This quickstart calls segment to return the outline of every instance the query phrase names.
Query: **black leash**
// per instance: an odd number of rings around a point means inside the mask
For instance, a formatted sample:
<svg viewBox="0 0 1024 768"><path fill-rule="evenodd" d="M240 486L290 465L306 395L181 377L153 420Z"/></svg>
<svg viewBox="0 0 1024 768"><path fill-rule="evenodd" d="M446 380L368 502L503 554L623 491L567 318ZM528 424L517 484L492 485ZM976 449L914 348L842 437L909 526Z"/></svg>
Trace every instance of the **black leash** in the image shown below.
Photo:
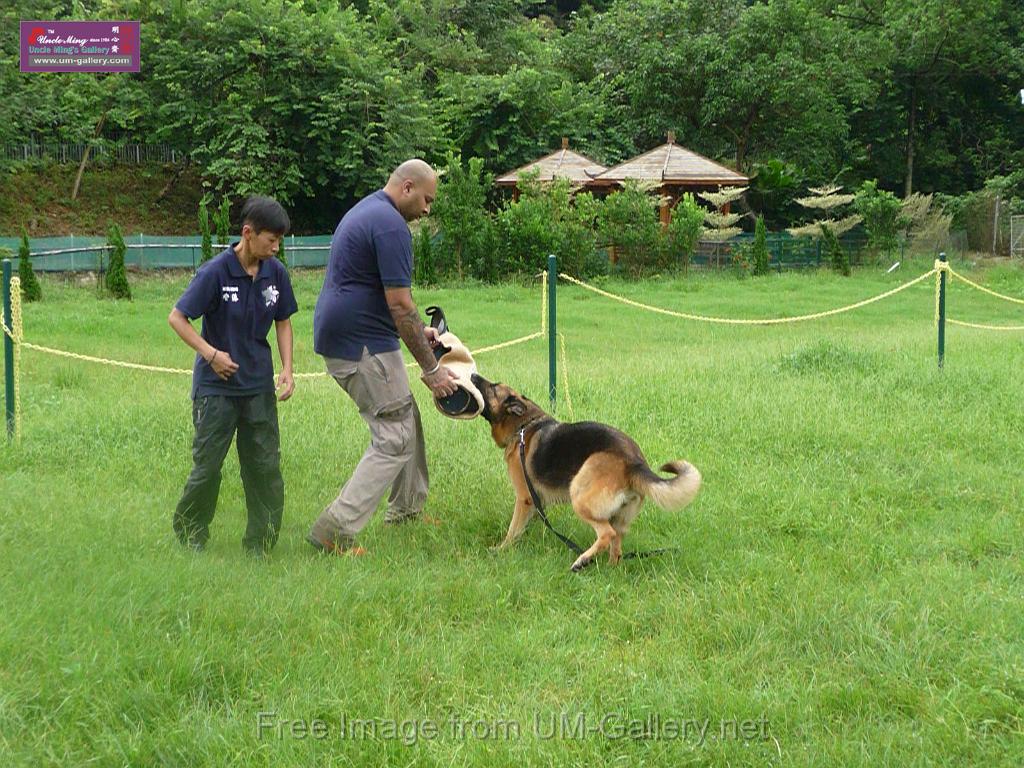
<svg viewBox="0 0 1024 768"><path fill-rule="evenodd" d="M525 453L525 427L519 432L519 452L523 473L535 508L547 528L571 550L578 555L583 553L584 549L577 544L571 539L558 532L550 523L544 511L543 504L531 480L526 468Z"/></svg>
<svg viewBox="0 0 1024 768"><path fill-rule="evenodd" d="M525 426L519 431L519 455L524 477L535 508L546 527L572 551L578 555L586 551L571 539L557 531L551 524L545 513L543 504L531 480L526 467L525 447ZM659 549L625 553L621 555L622 559L637 559L657 555L677 550L675 548L663 548Z"/></svg>

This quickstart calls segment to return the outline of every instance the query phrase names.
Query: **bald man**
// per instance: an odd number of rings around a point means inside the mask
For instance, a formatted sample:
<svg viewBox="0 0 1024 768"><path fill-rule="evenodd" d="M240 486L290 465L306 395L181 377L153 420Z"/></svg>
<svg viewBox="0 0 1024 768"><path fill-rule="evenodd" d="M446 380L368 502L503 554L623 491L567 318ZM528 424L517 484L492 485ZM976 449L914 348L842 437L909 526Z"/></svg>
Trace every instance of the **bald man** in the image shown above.
<svg viewBox="0 0 1024 768"><path fill-rule="evenodd" d="M429 480L419 411L410 388L398 340L402 340L421 369L421 379L435 397L444 397L456 391L455 374L436 362L432 348L438 344L437 331L424 325L411 294L412 242L408 223L428 214L436 193L437 175L428 163L417 159L405 161L392 173L385 187L361 200L345 214L334 233L325 278L314 312L314 350L324 358L328 372L354 401L370 432L370 445L335 500L325 508L306 538L319 551L338 555L361 554L365 551L354 543L357 535L365 526L390 487L385 522L400 523L420 516L427 496Z"/></svg>

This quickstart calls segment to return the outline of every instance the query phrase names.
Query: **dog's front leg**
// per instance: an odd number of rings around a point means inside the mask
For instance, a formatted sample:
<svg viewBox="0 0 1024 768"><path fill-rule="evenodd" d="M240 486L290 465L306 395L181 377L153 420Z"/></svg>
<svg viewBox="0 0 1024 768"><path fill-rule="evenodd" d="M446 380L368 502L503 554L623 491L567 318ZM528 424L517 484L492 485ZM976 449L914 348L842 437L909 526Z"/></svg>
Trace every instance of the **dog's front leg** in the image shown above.
<svg viewBox="0 0 1024 768"><path fill-rule="evenodd" d="M534 506L531 499L518 496L516 502L514 512L507 533L503 542L499 545L499 549L503 549L509 546L517 540L522 534L534 513Z"/></svg>

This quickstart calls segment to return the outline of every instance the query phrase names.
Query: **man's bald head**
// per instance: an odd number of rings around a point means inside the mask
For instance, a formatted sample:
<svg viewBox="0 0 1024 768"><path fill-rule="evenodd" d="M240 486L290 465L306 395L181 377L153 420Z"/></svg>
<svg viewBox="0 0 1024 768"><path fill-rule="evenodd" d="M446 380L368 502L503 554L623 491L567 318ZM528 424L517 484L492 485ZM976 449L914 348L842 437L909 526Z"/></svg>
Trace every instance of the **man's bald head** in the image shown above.
<svg viewBox="0 0 1024 768"><path fill-rule="evenodd" d="M430 165L421 159L411 159L404 162L393 171L384 190L408 222L429 214L431 205L436 195L437 177L436 173Z"/></svg>
<svg viewBox="0 0 1024 768"><path fill-rule="evenodd" d="M421 159L411 159L404 162L393 171L389 179L389 184L396 183L400 184L402 181L410 180L416 183L427 181L436 180L436 173L430 165Z"/></svg>

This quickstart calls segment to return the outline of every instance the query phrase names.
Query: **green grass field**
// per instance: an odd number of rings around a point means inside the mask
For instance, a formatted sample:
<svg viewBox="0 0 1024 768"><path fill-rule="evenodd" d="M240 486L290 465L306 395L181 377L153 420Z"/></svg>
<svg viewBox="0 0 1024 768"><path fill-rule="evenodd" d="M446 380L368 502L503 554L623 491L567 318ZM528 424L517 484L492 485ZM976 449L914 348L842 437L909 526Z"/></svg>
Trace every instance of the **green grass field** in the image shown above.
<svg viewBox="0 0 1024 768"><path fill-rule="evenodd" d="M0 555L5 566L0 588L0 764L24 766L601 765L830 766L1017 766L1024 763L1024 656L1021 379L1024 335L949 328L945 371L937 370L931 281L863 310L825 320L777 327L725 327L680 321L628 308L573 287L560 288L559 328L565 335L572 416L609 422L633 435L653 464L686 457L704 473L704 488L693 506L673 515L646 504L624 548L678 547L662 557L569 573L572 555L536 521L513 550L494 554L513 507L503 462L484 423L442 419L417 382L433 476L428 511L444 524L385 527L379 514L361 537L369 556L342 560L313 556L303 536L366 447L366 430L345 394L328 378L304 379L280 412L287 500L281 541L268 562L243 555L244 504L235 456L229 456L210 548L197 556L177 547L170 517L190 466L189 377L136 372L23 352L24 435L20 446L0 448ZM25 307L26 341L94 355L187 369L192 357L165 322L188 277L134 277L134 302L98 301L92 289L44 278L44 303ZM818 272L740 281L724 274L605 284L606 289L665 308L735 317L784 316L834 307L880 293L930 268L922 261L889 276L874 268L845 279ZM476 348L533 332L540 326L538 285L415 290L418 305L442 304L456 333ZM546 405L547 344L539 340L477 357L479 370ZM1024 325L1024 309L954 285L949 314L978 322ZM297 273L296 370L321 371L311 340L312 309L323 274ZM1024 297L1024 270L957 266L998 291ZM581 541L591 535L566 506L550 510L554 523Z"/></svg>

